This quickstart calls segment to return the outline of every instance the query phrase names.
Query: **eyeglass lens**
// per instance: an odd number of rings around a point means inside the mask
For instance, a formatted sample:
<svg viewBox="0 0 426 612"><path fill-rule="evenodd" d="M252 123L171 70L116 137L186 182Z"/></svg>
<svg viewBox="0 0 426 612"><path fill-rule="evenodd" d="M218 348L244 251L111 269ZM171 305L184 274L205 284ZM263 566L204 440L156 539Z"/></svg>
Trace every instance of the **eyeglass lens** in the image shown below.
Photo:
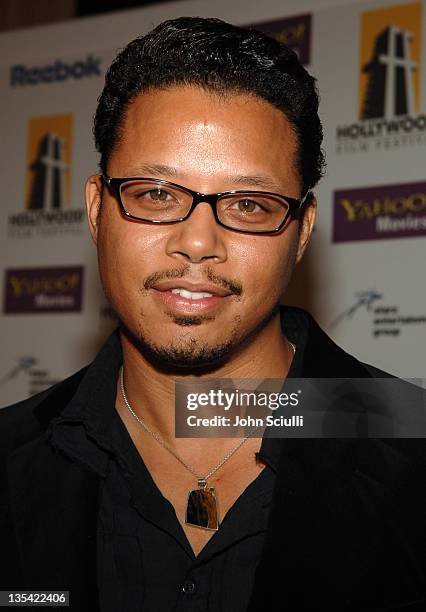
<svg viewBox="0 0 426 612"><path fill-rule="evenodd" d="M146 181L130 181L122 184L120 190L122 203L127 212L133 216L146 220L169 222L185 217L192 205L192 195L185 190L172 186ZM221 196L218 200L216 208L219 220L230 228L252 231L266 231L274 229L281 224L287 213L289 206L285 199L251 192Z"/></svg>

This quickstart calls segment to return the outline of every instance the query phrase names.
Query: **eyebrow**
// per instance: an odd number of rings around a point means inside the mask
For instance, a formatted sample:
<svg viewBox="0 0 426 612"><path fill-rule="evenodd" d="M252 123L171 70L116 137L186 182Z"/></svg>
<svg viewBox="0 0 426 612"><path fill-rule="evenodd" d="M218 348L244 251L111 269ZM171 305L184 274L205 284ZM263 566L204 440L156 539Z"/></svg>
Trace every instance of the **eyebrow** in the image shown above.
<svg viewBox="0 0 426 612"><path fill-rule="evenodd" d="M225 177L226 181L233 185L244 186L261 187L273 191L280 192L284 188L280 184L271 177L267 175L258 174L252 175L238 174L236 175L229 175ZM175 167L162 164L150 164L146 163L132 168L127 172L133 176L141 176L146 175L154 178L158 175L164 175L178 180L185 179L185 174Z"/></svg>

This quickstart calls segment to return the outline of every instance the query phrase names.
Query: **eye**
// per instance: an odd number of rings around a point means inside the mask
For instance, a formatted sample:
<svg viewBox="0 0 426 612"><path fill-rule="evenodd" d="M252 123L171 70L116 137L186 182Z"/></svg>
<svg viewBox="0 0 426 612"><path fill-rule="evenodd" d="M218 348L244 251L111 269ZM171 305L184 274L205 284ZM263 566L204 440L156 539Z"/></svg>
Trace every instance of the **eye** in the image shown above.
<svg viewBox="0 0 426 612"><path fill-rule="evenodd" d="M251 199L246 198L241 200L236 201L230 208L237 208L239 212L243 212L248 213L257 212L260 210L264 210L262 206L256 201Z"/></svg>
<svg viewBox="0 0 426 612"><path fill-rule="evenodd" d="M168 196L172 197L172 196L169 192L165 190L160 188L156 188L148 191L140 195L143 196L148 195L152 200L161 201L167 201Z"/></svg>

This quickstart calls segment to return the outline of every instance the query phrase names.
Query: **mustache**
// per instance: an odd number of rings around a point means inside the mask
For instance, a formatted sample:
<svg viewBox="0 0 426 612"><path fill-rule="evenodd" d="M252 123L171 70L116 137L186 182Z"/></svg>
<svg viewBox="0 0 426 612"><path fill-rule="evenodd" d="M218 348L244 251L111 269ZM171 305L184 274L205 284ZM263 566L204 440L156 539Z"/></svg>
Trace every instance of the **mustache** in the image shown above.
<svg viewBox="0 0 426 612"><path fill-rule="evenodd" d="M203 280L207 280L219 287L223 288L232 293L239 296L242 294L242 284L236 280L216 275L210 266L207 266L204 270L203 276L191 277L199 283ZM190 266L186 266L181 268L156 272L148 276L144 281L143 286L145 290L152 288L155 284L164 279L179 278L190 277Z"/></svg>

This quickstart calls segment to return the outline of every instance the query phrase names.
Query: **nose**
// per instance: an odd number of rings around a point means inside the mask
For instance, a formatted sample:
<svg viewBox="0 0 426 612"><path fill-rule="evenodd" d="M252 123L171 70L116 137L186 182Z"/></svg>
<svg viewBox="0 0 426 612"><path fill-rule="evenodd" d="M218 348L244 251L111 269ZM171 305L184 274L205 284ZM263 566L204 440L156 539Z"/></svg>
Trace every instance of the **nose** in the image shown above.
<svg viewBox="0 0 426 612"><path fill-rule="evenodd" d="M183 258L192 262L197 263L209 259L213 259L219 262L226 261L227 253L223 233L228 230L219 226L216 222L212 208L207 202L200 202L194 209L189 217L183 221L170 226L170 233L167 240L166 246L167 254L174 257Z"/></svg>

